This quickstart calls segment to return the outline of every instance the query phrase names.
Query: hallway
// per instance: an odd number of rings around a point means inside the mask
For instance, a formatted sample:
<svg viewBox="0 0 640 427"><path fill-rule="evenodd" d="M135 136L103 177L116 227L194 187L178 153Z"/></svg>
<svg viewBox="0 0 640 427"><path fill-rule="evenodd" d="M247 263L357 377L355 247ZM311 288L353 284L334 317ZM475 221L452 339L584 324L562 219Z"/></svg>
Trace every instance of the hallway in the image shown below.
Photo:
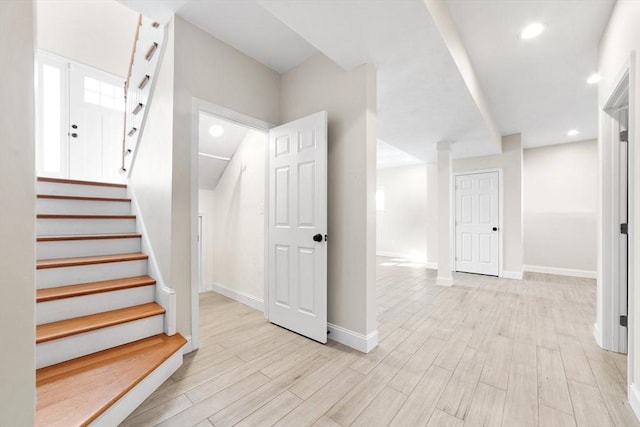
<svg viewBox="0 0 640 427"><path fill-rule="evenodd" d="M600 350L592 337L595 309L595 281L533 274L524 282L483 276L454 274L454 288L435 287L435 272L399 259L378 258L377 277L379 346L366 356L332 341L323 346L266 322L262 313L215 293L201 294L201 349L185 357L185 364L129 417L123 425L202 426L261 425L374 426L378 425L419 426L499 426L638 426L625 397L626 356Z"/></svg>

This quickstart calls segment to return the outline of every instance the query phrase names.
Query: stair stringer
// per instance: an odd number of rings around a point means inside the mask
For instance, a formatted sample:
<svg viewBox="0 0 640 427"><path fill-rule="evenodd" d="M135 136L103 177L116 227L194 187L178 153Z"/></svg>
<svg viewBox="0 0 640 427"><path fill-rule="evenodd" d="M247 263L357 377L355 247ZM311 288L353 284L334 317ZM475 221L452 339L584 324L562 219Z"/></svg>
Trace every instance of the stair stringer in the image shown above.
<svg viewBox="0 0 640 427"><path fill-rule="evenodd" d="M164 320L164 333L169 336L176 334L176 295L174 290L166 285L163 277L158 266L158 262L151 243L149 239L142 211L140 207L132 184L129 179L127 186L128 197L131 198L131 204L132 214L136 215L136 232L142 235L141 240L142 253L148 255L147 265L148 275L152 277L156 280L155 289L155 302L166 310Z"/></svg>

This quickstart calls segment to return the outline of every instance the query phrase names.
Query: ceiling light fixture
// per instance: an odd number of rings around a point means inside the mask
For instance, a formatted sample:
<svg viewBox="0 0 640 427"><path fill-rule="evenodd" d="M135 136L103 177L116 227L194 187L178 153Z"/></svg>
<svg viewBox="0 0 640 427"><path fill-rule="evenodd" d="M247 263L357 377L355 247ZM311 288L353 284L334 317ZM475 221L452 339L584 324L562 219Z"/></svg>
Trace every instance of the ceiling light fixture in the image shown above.
<svg viewBox="0 0 640 427"><path fill-rule="evenodd" d="M601 79L601 77L598 73L594 73L587 79L587 83L590 84L594 84L598 83Z"/></svg>
<svg viewBox="0 0 640 427"><path fill-rule="evenodd" d="M218 125L212 125L209 129L209 134L213 137L217 137L221 136L224 132L224 128L222 126Z"/></svg>
<svg viewBox="0 0 640 427"><path fill-rule="evenodd" d="M568 131L567 135L570 136L575 136L579 134L579 131L575 129L571 129L573 130Z"/></svg>
<svg viewBox="0 0 640 427"><path fill-rule="evenodd" d="M527 39L531 39L536 37L542 33L544 29L544 27L541 23L537 22L535 22L525 27L521 33L521 38L526 40Z"/></svg>

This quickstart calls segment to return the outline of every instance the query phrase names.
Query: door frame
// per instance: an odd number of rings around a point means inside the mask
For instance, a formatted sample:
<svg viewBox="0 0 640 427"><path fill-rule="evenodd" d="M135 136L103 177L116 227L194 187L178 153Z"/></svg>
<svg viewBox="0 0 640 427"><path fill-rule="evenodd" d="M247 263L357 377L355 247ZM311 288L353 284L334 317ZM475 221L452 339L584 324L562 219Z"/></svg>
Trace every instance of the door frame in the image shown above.
<svg viewBox="0 0 640 427"><path fill-rule="evenodd" d="M191 112L191 133L190 158L191 162L190 175L190 186L191 216L190 220L191 244L191 339L185 352L189 352L199 348L199 279L200 275L198 257L192 254L197 254L198 248L197 236L198 230L199 203L198 199L199 165L198 157L199 147L199 113L203 112L217 117L264 133L268 136L268 132L275 125L259 119L201 99L193 97ZM268 197L265 197L264 215L265 229L265 238L264 251L266 260L269 241L268 231L269 212ZM264 316L268 320L268 294L267 269L265 268L263 280L264 304ZM269 163L269 144L267 143L264 150L265 162L265 195L268 195L269 183L268 169Z"/></svg>
<svg viewBox="0 0 640 427"><path fill-rule="evenodd" d="M639 212L636 208L635 179L638 163L635 144L636 140L634 99L635 93L635 55L633 51L611 88L600 112L600 134L601 140L599 145L600 169L599 241L598 254L598 302L602 309L601 323L594 324L594 335L597 342L602 348L617 352L624 351L625 341L628 357L627 383L630 388L633 377L634 341L635 318L634 310L636 250L635 243L640 230L636 226ZM625 340L624 328L619 326L621 284L619 280L621 259L619 226L620 202L620 188L619 123L618 114L626 101L628 110L628 178L627 191L628 221L627 280L628 285L627 300L627 308L628 323ZM606 287L604 283L614 283Z"/></svg>
<svg viewBox="0 0 640 427"><path fill-rule="evenodd" d="M456 257L456 214L457 210L456 199L457 194L456 179L458 176L479 174L497 172L499 189L498 193L499 201L499 217L498 226L499 230L498 247L498 277L503 277L503 258L504 254L503 247L504 238L503 227L504 218L503 211L504 199L503 172L503 168L489 168L487 169L482 169L466 171L461 171L452 173L452 178L451 195L452 205L450 221L450 230L452 230L450 238L450 258L452 261L452 271L456 271L457 264Z"/></svg>

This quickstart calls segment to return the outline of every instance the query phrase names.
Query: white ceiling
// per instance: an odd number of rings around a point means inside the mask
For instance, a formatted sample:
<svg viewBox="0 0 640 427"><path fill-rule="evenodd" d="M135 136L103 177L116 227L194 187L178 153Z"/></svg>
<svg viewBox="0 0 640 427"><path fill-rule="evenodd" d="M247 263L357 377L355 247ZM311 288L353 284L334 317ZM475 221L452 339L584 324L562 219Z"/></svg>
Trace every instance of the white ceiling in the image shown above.
<svg viewBox="0 0 640 427"><path fill-rule="evenodd" d="M245 137L247 132L247 128L228 121L223 120L205 113L200 113L199 120L199 152L229 159L233 156ZM205 156L199 155L199 188L203 189L214 190L226 167L229 162ZM214 125L220 126L225 130L221 136L213 137L209 132L210 127Z"/></svg>
<svg viewBox="0 0 640 427"><path fill-rule="evenodd" d="M614 0L564 0L560 1L520 0L447 0L447 4L472 61L474 68L487 97L494 116L503 135L521 132L525 148L595 138L597 134L597 85L588 85L585 80L597 70L599 41L614 4ZM538 38L522 41L518 35L527 24L538 21L546 27ZM566 135L571 128L581 132L572 138Z"/></svg>
<svg viewBox="0 0 640 427"><path fill-rule="evenodd" d="M377 168L382 169L401 166L405 166L423 164L424 162L417 158L399 149L393 145L387 143L379 139L377 140Z"/></svg>
<svg viewBox="0 0 640 427"><path fill-rule="evenodd" d="M285 72L319 51L347 70L366 62L374 64L378 72L378 138L423 161L434 161L436 157L436 142L453 141L454 157L465 157L495 152L489 127L480 113L423 0L219 0L215 1L193 0L122 0L129 4L142 3L148 8L151 3L170 8L179 15L278 72ZM489 102L490 111L502 134L522 133L525 146L537 146L596 137L596 87L586 85L585 79L597 68L597 45L615 0L446 0L456 28L461 37L483 91ZM526 42L518 38L522 27L536 19L547 27L540 37ZM570 139L566 131L574 128L580 130L580 134Z"/></svg>

